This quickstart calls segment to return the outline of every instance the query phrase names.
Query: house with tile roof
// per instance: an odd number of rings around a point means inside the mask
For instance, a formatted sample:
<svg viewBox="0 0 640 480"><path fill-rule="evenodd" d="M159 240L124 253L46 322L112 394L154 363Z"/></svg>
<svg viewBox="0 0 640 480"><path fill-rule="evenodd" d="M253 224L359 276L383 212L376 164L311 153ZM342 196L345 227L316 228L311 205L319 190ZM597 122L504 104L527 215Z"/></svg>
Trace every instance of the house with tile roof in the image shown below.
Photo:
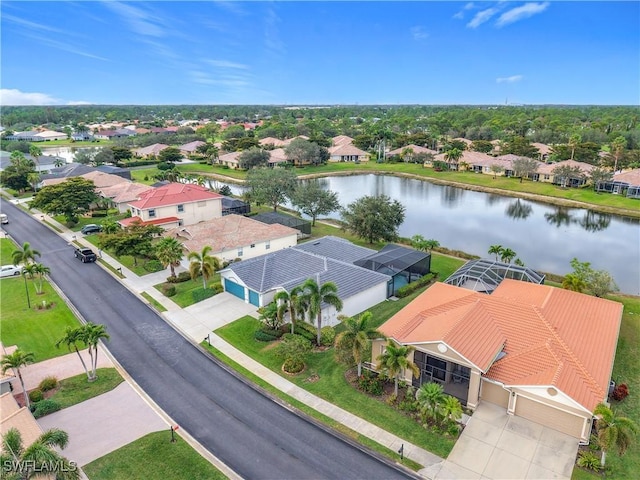
<svg viewBox="0 0 640 480"><path fill-rule="evenodd" d="M406 149L411 149L414 154L425 154L436 155L437 153L436 151L425 147L412 144L407 145L390 151L386 154L387 158L398 156L402 156Z"/></svg>
<svg viewBox="0 0 640 480"><path fill-rule="evenodd" d="M289 144L291 140L283 140L273 137L265 137L259 141L260 146L264 146L271 145L275 147L283 147Z"/></svg>
<svg viewBox="0 0 640 480"><path fill-rule="evenodd" d="M231 152L219 156L217 160L218 164L229 167L229 168L238 169L239 167L239 162L238 158L242 152Z"/></svg>
<svg viewBox="0 0 640 480"><path fill-rule="evenodd" d="M104 198L108 199L112 204L120 213L124 213L129 210L129 203L133 201L138 200L141 194L153 188L151 186L135 182L128 181L96 189L97 193Z"/></svg>
<svg viewBox="0 0 640 480"><path fill-rule="evenodd" d="M10 429L15 428L20 432L24 448L28 447L36 441L43 431L31 412L27 407L20 407L16 400L11 392L0 394L0 435L4 436Z"/></svg>
<svg viewBox="0 0 640 480"><path fill-rule="evenodd" d="M607 181L600 181L596 186L596 190L599 192L604 192L616 194L625 195L630 198L640 198L640 168L626 171L615 173L612 179Z"/></svg>
<svg viewBox="0 0 640 480"><path fill-rule="evenodd" d="M343 239L329 236L272 253L234 263L220 272L225 290L251 304L260 307L270 303L278 291L290 291L310 278L314 279L320 284L333 281L337 287L337 293L343 303L341 314L349 316L355 315L385 300L391 280L389 275L376 272L354 265L355 261L376 252L373 250L357 246ZM322 325L335 325L339 323L337 311L331 305L323 309Z"/></svg>
<svg viewBox="0 0 640 480"><path fill-rule="evenodd" d="M523 417L575 437L582 443L588 443L595 405L607 399L623 309L620 303L550 286L506 279L489 295L443 283L435 283L380 327L379 331L396 343L416 347L411 357L421 374L414 379L411 372L405 372L405 379L417 387L426 382L437 382L443 386L445 392L460 399L463 404L473 409L482 401L500 405L509 414ZM387 341L380 339L373 342L372 351L373 362L384 350Z"/></svg>
<svg viewBox="0 0 640 480"><path fill-rule="evenodd" d="M329 162L351 162L355 163L368 162L371 154L356 147L350 143L344 143L336 146L333 146L328 149L330 155Z"/></svg>
<svg viewBox="0 0 640 480"><path fill-rule="evenodd" d="M544 163L539 166L537 172L537 179L534 174L534 179L537 181L550 182L559 185L563 185L571 187L579 187L585 185L592 170L597 167L590 164L573 160L565 160L559 162L548 164ZM553 170L562 166L567 166L578 169L581 173L580 175L573 176L565 180L553 174Z"/></svg>
<svg viewBox="0 0 640 480"><path fill-rule="evenodd" d="M267 253L274 252L297 245L297 230L286 226L277 224L269 225L263 223L241 215L232 214L192 225L178 227L167 231L165 235L179 240L188 252L200 252L206 246L212 247L211 255L225 261L232 261L239 258L245 260Z"/></svg>
<svg viewBox="0 0 640 480"><path fill-rule="evenodd" d="M123 227L137 222L158 225L166 229L195 224L200 222L222 217L222 195L212 192L206 188L198 185L172 182L162 186L140 193L138 199L128 203L132 217L118 221Z"/></svg>
<svg viewBox="0 0 640 480"><path fill-rule="evenodd" d="M198 153L197 150L201 145L206 145L206 142L201 141L197 140L197 141L190 142L177 147L180 151L181 154L185 157Z"/></svg>
<svg viewBox="0 0 640 480"><path fill-rule="evenodd" d="M145 147L139 148L132 150L133 155L140 158L147 158L151 156L156 156L163 150L170 147L169 145L157 143Z"/></svg>

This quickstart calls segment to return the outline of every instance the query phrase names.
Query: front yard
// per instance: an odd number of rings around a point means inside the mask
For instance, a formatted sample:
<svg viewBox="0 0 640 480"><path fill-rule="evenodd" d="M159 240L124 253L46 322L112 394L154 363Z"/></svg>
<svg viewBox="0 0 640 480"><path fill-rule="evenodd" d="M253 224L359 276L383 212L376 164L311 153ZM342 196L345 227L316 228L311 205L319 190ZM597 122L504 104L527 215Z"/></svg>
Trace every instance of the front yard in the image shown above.
<svg viewBox="0 0 640 480"><path fill-rule="evenodd" d="M208 288L205 290L203 289L202 276L195 279L190 279L184 282L176 283L172 283L164 282L154 286L159 292L164 293L163 289L167 286L174 286L176 293L169 297L172 301L179 305L181 308L185 308L198 302L215 295L217 291L212 286L220 282L220 274L216 271L207 281Z"/></svg>

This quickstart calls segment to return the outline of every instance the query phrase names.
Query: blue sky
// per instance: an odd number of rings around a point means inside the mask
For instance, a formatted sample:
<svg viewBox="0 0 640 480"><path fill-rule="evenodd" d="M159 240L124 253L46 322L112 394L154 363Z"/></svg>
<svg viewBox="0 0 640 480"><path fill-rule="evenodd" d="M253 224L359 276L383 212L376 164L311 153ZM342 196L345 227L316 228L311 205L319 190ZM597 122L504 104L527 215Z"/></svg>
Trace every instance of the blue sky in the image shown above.
<svg viewBox="0 0 640 480"><path fill-rule="evenodd" d="M1 6L1 100L3 105L96 103L103 104L500 104L640 104L640 2L236 2L220 1L175 2L53 1L2 1Z"/></svg>

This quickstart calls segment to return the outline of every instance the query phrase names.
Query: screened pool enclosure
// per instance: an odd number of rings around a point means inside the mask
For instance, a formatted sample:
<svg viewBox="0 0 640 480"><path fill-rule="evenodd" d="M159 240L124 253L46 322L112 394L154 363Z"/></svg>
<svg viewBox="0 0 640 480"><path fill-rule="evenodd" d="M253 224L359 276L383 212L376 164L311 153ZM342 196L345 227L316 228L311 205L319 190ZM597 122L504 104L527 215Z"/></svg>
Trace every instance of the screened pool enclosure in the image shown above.
<svg viewBox="0 0 640 480"><path fill-rule="evenodd" d="M448 284L453 285L483 293L489 294L506 278L540 284L544 283L545 275L523 266L483 259L469 261L443 282Z"/></svg>

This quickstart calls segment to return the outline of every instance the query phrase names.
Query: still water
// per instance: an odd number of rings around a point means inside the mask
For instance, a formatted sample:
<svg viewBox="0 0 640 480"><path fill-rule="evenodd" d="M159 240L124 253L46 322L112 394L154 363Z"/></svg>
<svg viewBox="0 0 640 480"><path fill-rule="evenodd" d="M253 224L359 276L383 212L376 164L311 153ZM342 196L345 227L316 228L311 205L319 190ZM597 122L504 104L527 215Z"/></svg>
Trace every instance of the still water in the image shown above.
<svg viewBox="0 0 640 480"><path fill-rule="evenodd" d="M84 150L92 150L99 147L46 147L42 149L43 155L55 156L64 158L68 164L74 161L74 155L78 152Z"/></svg>
<svg viewBox="0 0 640 480"><path fill-rule="evenodd" d="M442 246L463 251L487 258L492 258L487 252L490 245L498 244L512 249L525 264L535 270L564 274L572 271L569 263L572 258L590 262L595 269L605 269L611 273L622 292L640 295L640 222L636 219L598 213L586 210L560 207L509 197L432 184L425 181L378 175L360 175L321 178L322 185L338 193L341 204L345 206L363 196L385 194L405 205L405 220L398 232L403 237L410 237L417 234L438 240ZM334 212L332 218L340 218L339 212ZM238 187L231 186L237 192Z"/></svg>

